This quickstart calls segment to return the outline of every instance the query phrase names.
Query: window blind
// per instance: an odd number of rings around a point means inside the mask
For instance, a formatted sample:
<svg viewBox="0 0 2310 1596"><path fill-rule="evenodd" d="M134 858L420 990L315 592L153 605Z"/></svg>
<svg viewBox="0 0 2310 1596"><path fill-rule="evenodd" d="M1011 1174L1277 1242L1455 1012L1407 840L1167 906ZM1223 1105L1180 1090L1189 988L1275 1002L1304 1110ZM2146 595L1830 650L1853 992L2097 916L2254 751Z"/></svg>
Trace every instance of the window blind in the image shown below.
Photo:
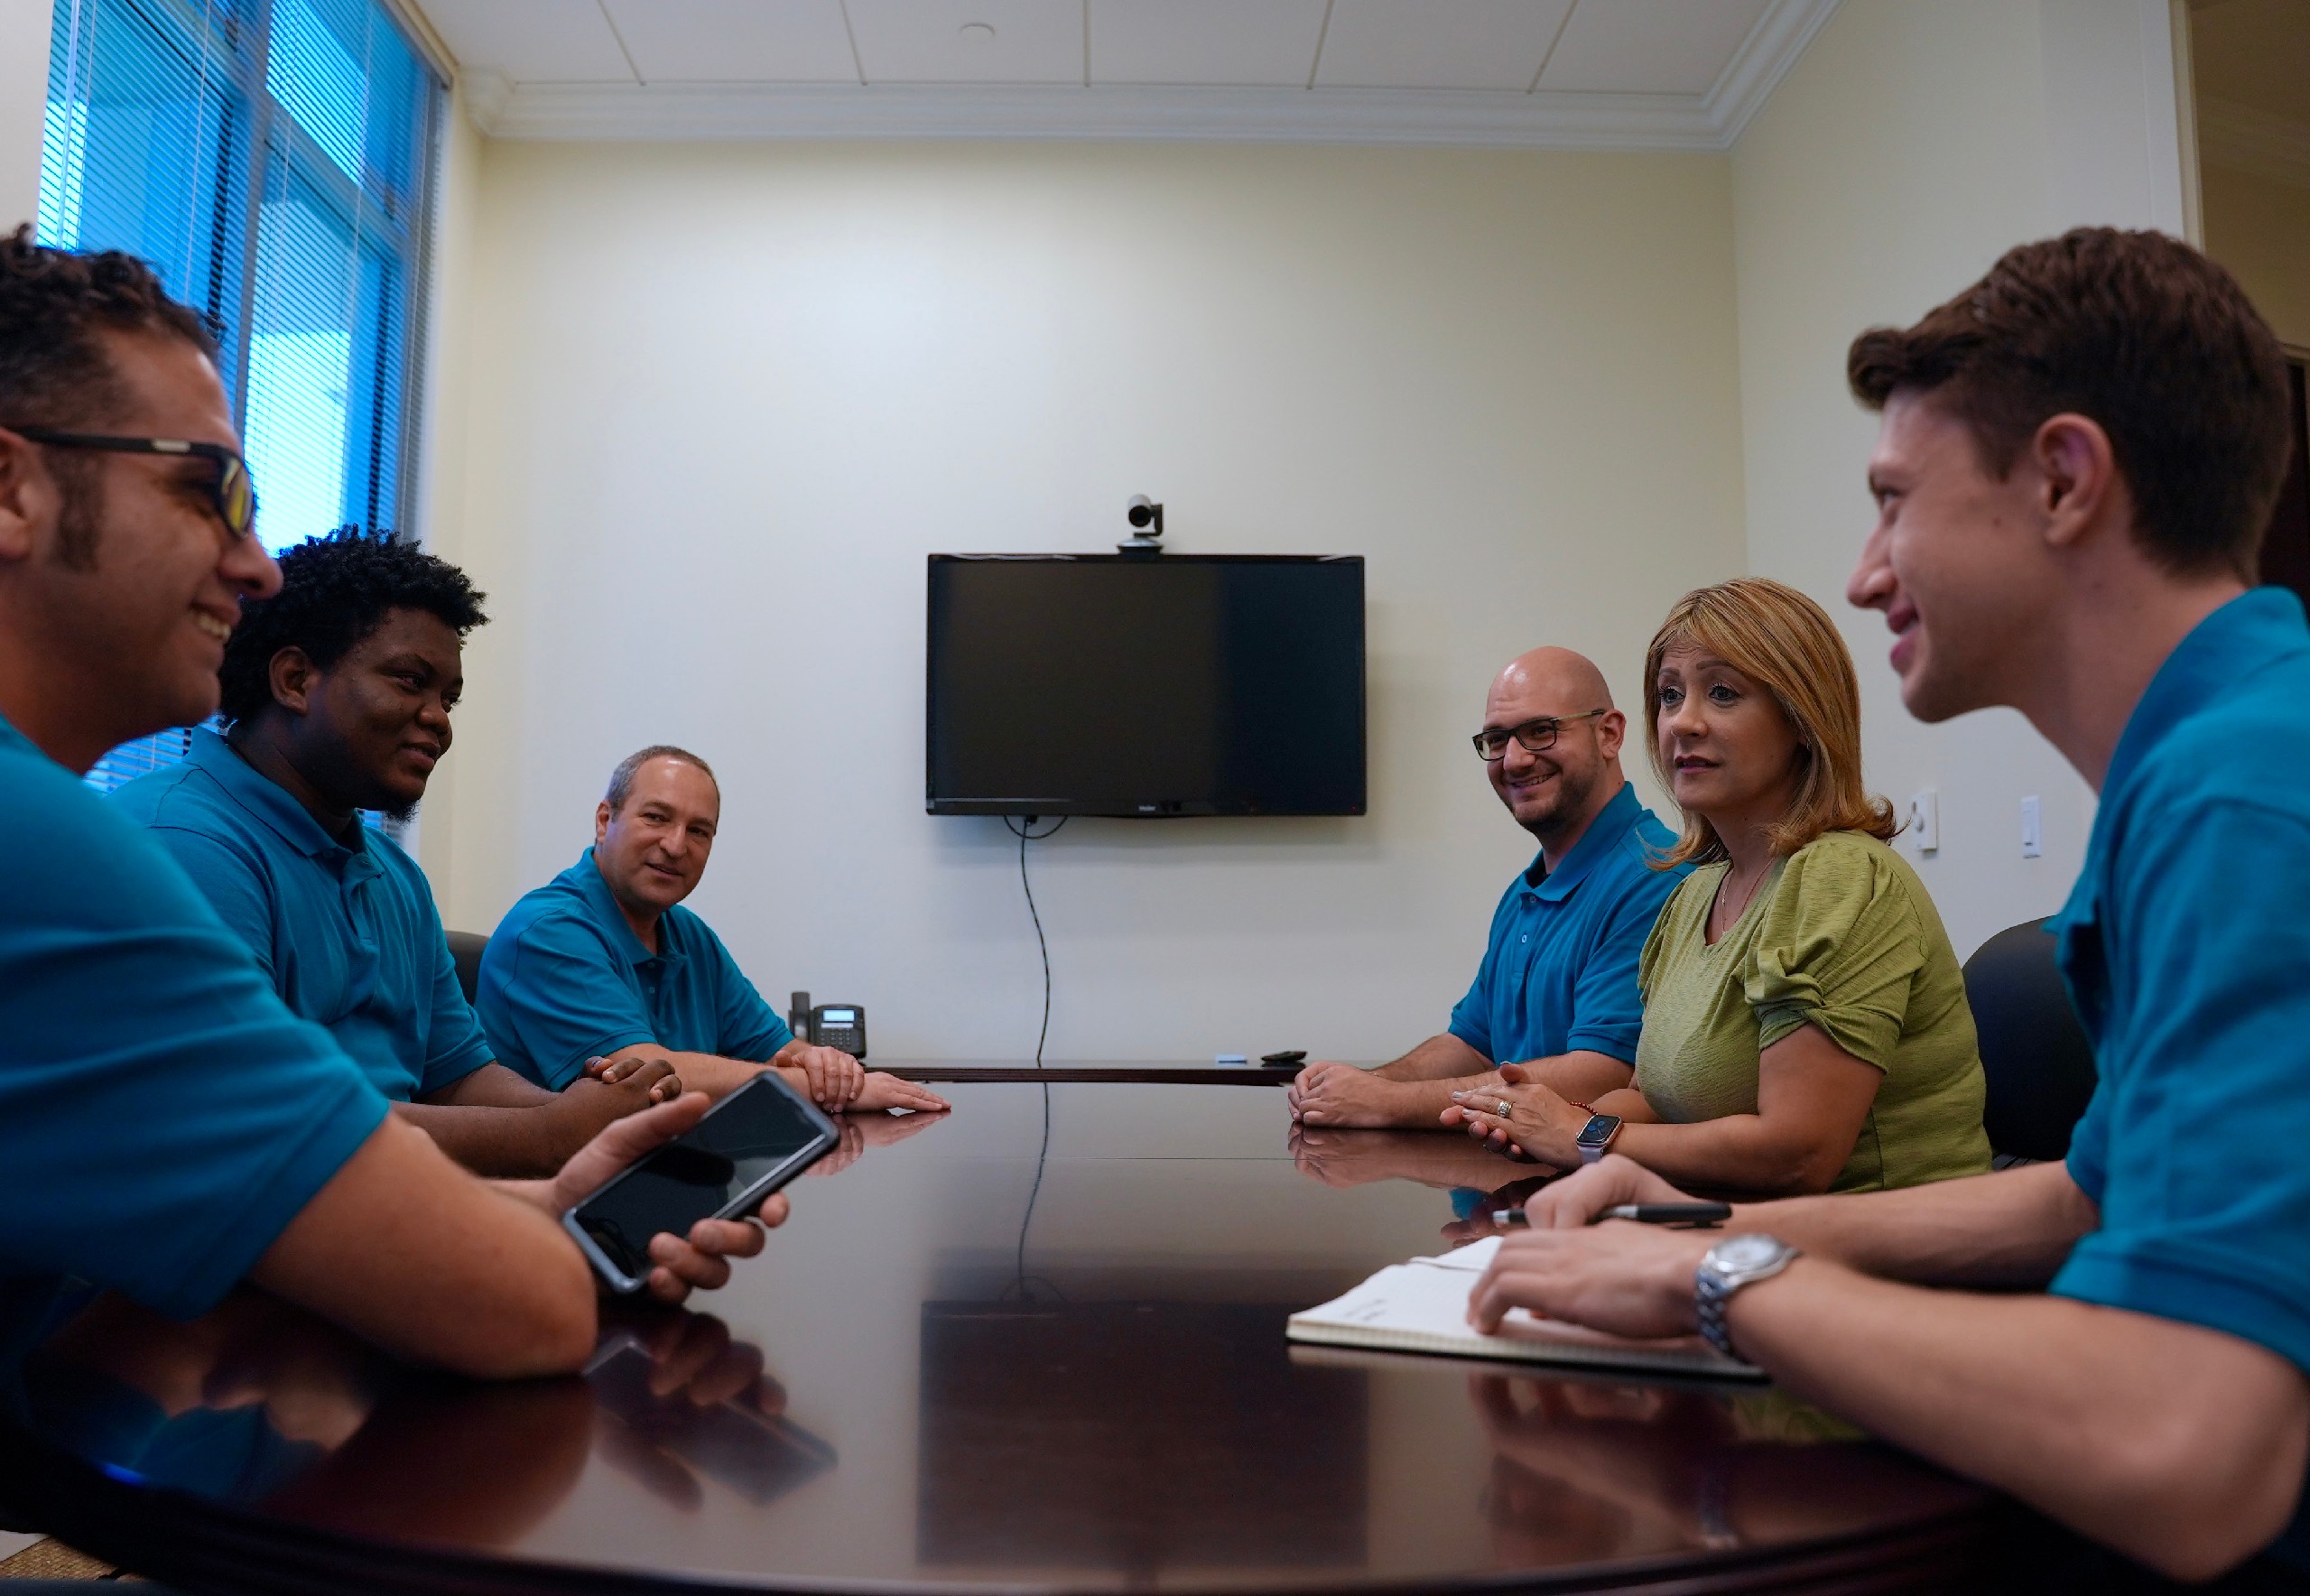
<svg viewBox="0 0 2310 1596"><path fill-rule="evenodd" d="M431 164L442 88L377 0L55 0L37 235L61 248L127 250L153 264L171 292L209 318L259 496L258 534L274 551L343 525L406 531ZM181 728L138 740L103 759L88 778L103 789L183 756L188 734Z"/></svg>

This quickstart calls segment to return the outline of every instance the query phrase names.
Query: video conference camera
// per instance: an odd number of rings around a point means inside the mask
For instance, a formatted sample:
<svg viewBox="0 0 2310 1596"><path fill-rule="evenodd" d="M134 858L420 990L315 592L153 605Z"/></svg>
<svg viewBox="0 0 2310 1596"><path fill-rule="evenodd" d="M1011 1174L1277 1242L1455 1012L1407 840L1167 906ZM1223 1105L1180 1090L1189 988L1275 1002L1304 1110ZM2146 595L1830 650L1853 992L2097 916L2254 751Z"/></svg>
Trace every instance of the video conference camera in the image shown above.
<svg viewBox="0 0 2310 1596"><path fill-rule="evenodd" d="M1164 532L1164 506L1143 494L1135 496L1127 504L1127 522L1134 529L1131 541L1117 544L1119 552L1143 554L1160 553L1160 541Z"/></svg>

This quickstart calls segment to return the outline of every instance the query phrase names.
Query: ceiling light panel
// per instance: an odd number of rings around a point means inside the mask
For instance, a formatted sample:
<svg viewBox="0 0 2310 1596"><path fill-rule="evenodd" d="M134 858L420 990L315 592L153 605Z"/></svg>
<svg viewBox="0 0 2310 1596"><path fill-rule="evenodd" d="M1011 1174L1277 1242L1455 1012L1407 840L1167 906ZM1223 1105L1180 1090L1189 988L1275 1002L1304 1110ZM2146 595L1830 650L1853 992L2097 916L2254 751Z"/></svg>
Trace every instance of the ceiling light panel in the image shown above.
<svg viewBox="0 0 2310 1596"><path fill-rule="evenodd" d="M1081 83L1085 76L1082 0L846 0L866 79L870 83Z"/></svg>
<svg viewBox="0 0 2310 1596"><path fill-rule="evenodd" d="M1566 24L1538 85L1542 89L1588 92L1705 94L1768 6L1770 0L1581 0Z"/></svg>
<svg viewBox="0 0 2310 1596"><path fill-rule="evenodd" d="M1090 80L1115 84L1304 86L1309 81L1322 29L1326 0L1090 0Z"/></svg>
<svg viewBox="0 0 2310 1596"><path fill-rule="evenodd" d="M1523 90L1529 88L1572 5L1572 0L1334 0L1316 77L1316 86Z"/></svg>
<svg viewBox="0 0 2310 1596"><path fill-rule="evenodd" d="M632 82L635 74L596 0L422 0L423 14L465 70L496 70L516 82Z"/></svg>
<svg viewBox="0 0 2310 1596"><path fill-rule="evenodd" d="M604 0L644 81L857 82L858 73L839 0Z"/></svg>

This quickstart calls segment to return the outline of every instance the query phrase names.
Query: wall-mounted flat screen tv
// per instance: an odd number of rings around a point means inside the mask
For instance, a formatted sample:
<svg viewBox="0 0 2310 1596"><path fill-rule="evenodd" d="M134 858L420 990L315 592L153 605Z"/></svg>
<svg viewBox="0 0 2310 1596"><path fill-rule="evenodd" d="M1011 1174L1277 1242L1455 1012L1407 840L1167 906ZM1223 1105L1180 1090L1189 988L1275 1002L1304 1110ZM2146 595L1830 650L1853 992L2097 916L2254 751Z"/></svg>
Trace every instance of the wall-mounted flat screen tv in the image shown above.
<svg viewBox="0 0 2310 1596"><path fill-rule="evenodd" d="M931 555L928 588L927 807L931 813L1061 816L1356 815L1366 812L1364 563L1359 556L1164 555Z"/></svg>

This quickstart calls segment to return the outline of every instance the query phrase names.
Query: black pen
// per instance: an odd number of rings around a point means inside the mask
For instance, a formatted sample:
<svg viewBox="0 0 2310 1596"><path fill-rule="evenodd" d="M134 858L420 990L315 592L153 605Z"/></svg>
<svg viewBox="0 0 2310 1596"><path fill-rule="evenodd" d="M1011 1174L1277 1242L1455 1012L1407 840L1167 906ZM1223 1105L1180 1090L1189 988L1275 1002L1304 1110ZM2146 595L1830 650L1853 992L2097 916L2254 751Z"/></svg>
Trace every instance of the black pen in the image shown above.
<svg viewBox="0 0 2310 1596"><path fill-rule="evenodd" d="M1730 1217L1730 1205L1715 1202L1675 1202L1625 1204L1610 1208L1598 1214L1591 1223L1610 1220L1625 1220L1641 1223L1705 1228L1719 1224ZM1519 1227L1529 1223L1521 1207L1493 1211L1489 1216L1496 1226Z"/></svg>

